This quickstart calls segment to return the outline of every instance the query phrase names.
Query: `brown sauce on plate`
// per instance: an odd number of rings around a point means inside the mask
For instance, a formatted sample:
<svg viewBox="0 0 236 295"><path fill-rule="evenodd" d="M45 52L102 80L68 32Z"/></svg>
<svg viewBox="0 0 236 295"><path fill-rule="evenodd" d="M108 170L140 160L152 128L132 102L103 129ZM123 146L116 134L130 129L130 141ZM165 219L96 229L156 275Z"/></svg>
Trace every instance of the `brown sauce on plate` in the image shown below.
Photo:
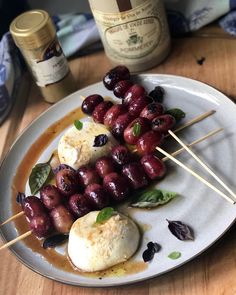
<svg viewBox="0 0 236 295"><path fill-rule="evenodd" d="M66 128L72 124L74 120L83 118L84 114L82 113L81 108L77 108L49 127L44 131L32 145L26 153L19 166L13 179L12 188L12 211L13 215L21 211L20 207L16 201L16 196L17 192L24 192L26 184L32 169L40 156L51 142L55 138ZM134 274L143 271L147 268L147 264L142 261L134 261L130 260L126 262L117 265L107 270L99 272L86 273L74 268L70 262L66 255L62 255L58 253L53 249L44 249L40 240L39 240L33 235L26 237L23 242L34 252L42 256L42 258L55 267L64 271L73 273L89 277L102 279L103 277L118 276L122 276L126 274ZM28 231L29 229L28 223L23 216L14 221L18 234L20 235Z"/></svg>

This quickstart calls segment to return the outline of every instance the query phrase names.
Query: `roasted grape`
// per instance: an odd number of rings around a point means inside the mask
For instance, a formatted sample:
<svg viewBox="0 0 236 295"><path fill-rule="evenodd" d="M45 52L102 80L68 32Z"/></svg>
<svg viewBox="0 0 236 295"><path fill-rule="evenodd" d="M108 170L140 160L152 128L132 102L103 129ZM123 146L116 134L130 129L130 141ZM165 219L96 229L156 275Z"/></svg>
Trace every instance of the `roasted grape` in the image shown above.
<svg viewBox="0 0 236 295"><path fill-rule="evenodd" d="M91 211L93 210L93 208L91 204L87 198L84 195L80 194L74 194L76 195L72 195L69 200L69 207L71 211L77 218L81 217L85 215Z"/></svg>
<svg viewBox="0 0 236 295"><path fill-rule="evenodd" d="M149 104L144 108L140 114L140 117L142 117L146 118L151 121L156 117L162 115L164 113L164 109L163 105L159 103L154 102L150 104Z"/></svg>
<svg viewBox="0 0 236 295"><path fill-rule="evenodd" d="M43 186L43 187L40 191L40 198L46 208L50 210L63 203L63 198L56 186L48 184L48 185Z"/></svg>
<svg viewBox="0 0 236 295"><path fill-rule="evenodd" d="M144 87L138 84L134 84L134 85L130 87L126 93L125 93L123 101L123 104L128 106L132 99L136 99L142 96L144 96L146 95L146 91Z"/></svg>
<svg viewBox="0 0 236 295"><path fill-rule="evenodd" d="M145 187L147 184L148 186L148 180L145 174L141 164L137 162L132 162L134 163L130 163L123 166L122 170L122 174L126 177L133 189L137 189Z"/></svg>
<svg viewBox="0 0 236 295"><path fill-rule="evenodd" d="M104 101L102 102L96 106L92 114L92 115L94 122L99 123L103 123L104 121L104 117L106 113L113 105L114 104L110 101Z"/></svg>
<svg viewBox="0 0 236 295"><path fill-rule="evenodd" d="M98 184L92 184L88 185L85 191L85 195L88 199L89 201L95 209L99 209L99 210L105 207L109 204L109 197L107 192L103 187L102 185Z"/></svg>
<svg viewBox="0 0 236 295"><path fill-rule="evenodd" d="M164 164L164 162L155 155L153 154L147 154L143 156L140 161L145 172L151 180L159 179L163 177L165 175L166 171L166 167Z"/></svg>
<svg viewBox="0 0 236 295"><path fill-rule="evenodd" d="M130 152L127 147L126 147L122 145L118 145L114 147L113 146L111 153L112 158L114 161L118 166L122 166L126 164L131 162L132 160L132 156Z"/></svg>
<svg viewBox="0 0 236 295"><path fill-rule="evenodd" d="M130 193L130 186L128 181L124 176L117 174L119 173L112 172L114 173L107 174L104 179L103 182L103 184L105 188L109 193L112 199L116 202L122 201L128 197Z"/></svg>
<svg viewBox="0 0 236 295"><path fill-rule="evenodd" d="M130 73L127 67L123 66L118 66L112 69L107 73L106 74L103 79L104 86L109 90L113 90L115 86L117 83L118 82L122 80L129 80L130 78Z"/></svg>
<svg viewBox="0 0 236 295"><path fill-rule="evenodd" d="M92 94L94 95L90 95L86 97L82 104L82 111L86 114L87 114L91 115L97 105L104 101L103 97L97 94Z"/></svg>
<svg viewBox="0 0 236 295"><path fill-rule="evenodd" d="M169 130L173 128L176 123L176 122L175 118L171 115L167 114L156 117L152 121L152 130L157 131L163 133L167 133L168 131Z"/></svg>
<svg viewBox="0 0 236 295"><path fill-rule="evenodd" d="M94 168L87 166L81 166L77 171L78 176L79 178L79 182L84 188L88 186L89 184L96 183L100 183L101 181L101 180L97 172Z"/></svg>
<svg viewBox="0 0 236 295"><path fill-rule="evenodd" d="M113 105L106 113L104 117L104 125L105 125L110 128L111 127L112 127L118 117L119 116L126 113L127 112L127 108L124 105L120 104L115 104L117 105Z"/></svg>
<svg viewBox="0 0 236 295"><path fill-rule="evenodd" d="M152 102L152 99L150 97L146 96L140 96L140 97L133 99L131 99L128 108L128 110L131 115L135 117L138 117L143 109L145 107Z"/></svg>
<svg viewBox="0 0 236 295"><path fill-rule="evenodd" d="M124 138L125 142L132 145L136 144L137 140L146 132L150 130L151 125L149 120L145 118L139 117L131 122L126 128L124 131Z"/></svg>
<svg viewBox="0 0 236 295"><path fill-rule="evenodd" d="M75 169L74 169L70 166L66 164L59 164L58 166L53 169L53 173L56 174L60 171L64 169L68 169L71 170L75 172Z"/></svg>
<svg viewBox="0 0 236 295"><path fill-rule="evenodd" d="M112 127L111 132L115 138L122 141L124 139L123 136L124 131L127 126L133 121L134 117L129 114L130 113L125 113L125 114L118 116L118 117L115 121L115 122Z"/></svg>
<svg viewBox="0 0 236 295"><path fill-rule="evenodd" d="M100 177L103 178L108 174L111 173L115 171L114 163L111 157L105 156L104 156L100 158L96 161L95 167L96 165L96 170Z"/></svg>
<svg viewBox="0 0 236 295"><path fill-rule="evenodd" d="M51 210L50 214L52 221L53 224L56 230L61 233L68 233L74 221L74 217L72 215L66 207L62 205L60 205L55 208Z"/></svg>
<svg viewBox="0 0 236 295"><path fill-rule="evenodd" d="M122 80L115 84L113 91L114 95L119 98L124 98L125 93L126 93L133 84L131 81L127 80Z"/></svg>
<svg viewBox="0 0 236 295"><path fill-rule="evenodd" d="M64 170L60 170L56 175L56 183L57 187L61 194L62 194L65 196L70 196L78 191L79 187L79 181L77 173L75 171L68 169L62 169Z"/></svg>
<svg viewBox="0 0 236 295"><path fill-rule="evenodd" d="M39 238L42 238L48 236L53 230L53 225L49 216L45 213L38 215L33 217L30 221L30 229L32 230L33 234Z"/></svg>
<svg viewBox="0 0 236 295"><path fill-rule="evenodd" d="M25 198L24 199L22 205L23 210L25 215L30 219L31 219L36 216L43 215L41 214L46 214L46 209L43 204L41 200L35 196L29 196Z"/></svg>
<svg viewBox="0 0 236 295"><path fill-rule="evenodd" d="M148 131L139 138L136 144L137 150L139 154L143 155L145 154L154 152L156 147L161 145L162 144L164 139L164 135L162 133L154 131Z"/></svg>

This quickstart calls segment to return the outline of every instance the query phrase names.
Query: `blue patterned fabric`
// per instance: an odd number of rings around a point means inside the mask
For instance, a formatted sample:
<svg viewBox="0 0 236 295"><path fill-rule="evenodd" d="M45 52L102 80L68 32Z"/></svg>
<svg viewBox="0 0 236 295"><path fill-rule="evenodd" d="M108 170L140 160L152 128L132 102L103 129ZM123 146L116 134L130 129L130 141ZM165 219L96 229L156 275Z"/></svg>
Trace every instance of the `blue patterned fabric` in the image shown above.
<svg viewBox="0 0 236 295"><path fill-rule="evenodd" d="M188 32L197 30L207 24L227 13L228 13L231 7L234 7L236 0L229 2L229 0L198 0L193 1L185 0L165 0L169 25L172 36L178 36Z"/></svg>
<svg viewBox="0 0 236 295"><path fill-rule="evenodd" d="M178 36L188 32L196 30L218 18L226 14L219 22L223 29L231 34L236 36L236 11L232 10L236 8L236 0L200 0L196 1L182 0L165 0L169 25L172 36ZM64 52L67 57L74 55L84 55L99 49L102 47L99 34L95 23L91 14L74 14L58 15L52 17L56 27L58 37ZM22 64L20 61L20 55L18 50L15 46L9 33L6 33L0 42L0 125L7 116L13 104L17 87L17 83L22 72Z"/></svg>
<svg viewBox="0 0 236 295"><path fill-rule="evenodd" d="M233 11L229 13L219 21L220 26L227 32L232 35L236 36L236 11Z"/></svg>
<svg viewBox="0 0 236 295"><path fill-rule="evenodd" d="M14 44L10 33L6 33L3 37L0 43L0 125L8 114L12 106L14 99L15 94L19 80L22 69L20 62L19 54L18 50Z"/></svg>

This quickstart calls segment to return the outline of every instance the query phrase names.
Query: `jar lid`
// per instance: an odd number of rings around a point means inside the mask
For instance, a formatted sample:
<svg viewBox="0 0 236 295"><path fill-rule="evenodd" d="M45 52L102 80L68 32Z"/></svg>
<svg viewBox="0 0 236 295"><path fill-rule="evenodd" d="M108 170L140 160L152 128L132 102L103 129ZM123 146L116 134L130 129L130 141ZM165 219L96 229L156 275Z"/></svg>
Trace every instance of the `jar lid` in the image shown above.
<svg viewBox="0 0 236 295"><path fill-rule="evenodd" d="M21 14L13 20L10 26L10 31L15 42L17 46L26 49L31 49L38 48L50 42L55 36L56 32L55 27L49 15L46 11L42 10L32 10Z"/></svg>

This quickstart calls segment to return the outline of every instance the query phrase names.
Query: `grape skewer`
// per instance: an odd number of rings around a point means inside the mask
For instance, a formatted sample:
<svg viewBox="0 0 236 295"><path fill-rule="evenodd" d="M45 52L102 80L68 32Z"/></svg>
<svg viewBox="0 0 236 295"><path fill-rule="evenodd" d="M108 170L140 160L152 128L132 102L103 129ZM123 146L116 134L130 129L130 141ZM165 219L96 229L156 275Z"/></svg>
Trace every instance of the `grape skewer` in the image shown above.
<svg viewBox="0 0 236 295"><path fill-rule="evenodd" d="M197 144L201 142L218 133L222 131L224 129L220 128L210 132L202 137L196 140L189 144L188 145L188 146L192 146ZM19 217L25 214L24 213L22 210L21 212L20 212L1 223L0 226L2 226ZM183 152L185 150L182 148L172 153L172 156L175 156ZM165 157L161 160L164 162L168 160L168 157Z"/></svg>

